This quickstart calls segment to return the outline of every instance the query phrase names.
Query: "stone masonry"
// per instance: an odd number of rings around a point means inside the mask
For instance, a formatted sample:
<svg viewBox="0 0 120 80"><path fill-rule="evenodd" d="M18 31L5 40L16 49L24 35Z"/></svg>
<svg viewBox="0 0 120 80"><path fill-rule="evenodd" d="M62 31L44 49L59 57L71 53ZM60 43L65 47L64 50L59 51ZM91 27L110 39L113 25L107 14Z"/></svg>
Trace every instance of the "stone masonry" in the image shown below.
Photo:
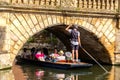
<svg viewBox="0 0 120 80"><path fill-rule="evenodd" d="M105 0L102 0L103 2L96 1L92 2L86 2L87 0L83 2L79 2L79 0L77 0L74 4L70 3L73 7L65 6L66 0L64 0L61 4L60 0L52 0L52 2L49 2L51 0L45 0L48 2L43 1L42 2L35 0L0 0L0 26L0 69L5 67L12 66L12 64L18 52L26 42L29 38L41 31L49 27L51 27L55 25L59 25L61 24L68 25L72 23L73 23L77 24L82 26L80 27L90 32L97 36L98 39L104 46L110 55L108 56L112 62L99 55L99 58L102 58L104 62L111 64L119 64L120 62L120 54L119 56L120 50L120 46L119 35L120 37L119 28L119 16L118 14L119 10L118 6L119 0L109 0L112 2L105 2ZM57 1L59 2L54 2Z"/></svg>

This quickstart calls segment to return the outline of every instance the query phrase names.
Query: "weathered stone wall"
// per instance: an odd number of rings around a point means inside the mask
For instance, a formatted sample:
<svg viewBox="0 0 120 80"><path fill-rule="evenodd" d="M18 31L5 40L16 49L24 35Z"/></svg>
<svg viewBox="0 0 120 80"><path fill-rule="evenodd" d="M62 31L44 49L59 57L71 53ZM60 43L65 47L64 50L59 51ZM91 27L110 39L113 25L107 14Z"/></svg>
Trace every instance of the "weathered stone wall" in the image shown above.
<svg viewBox="0 0 120 80"><path fill-rule="evenodd" d="M4 63L8 63L12 64L13 61L18 52L22 47L24 44L28 39L28 38L49 27L54 25L63 24L68 25L72 23L74 23L82 26L80 27L83 28L96 35L100 42L104 45L107 50L109 54L109 56L113 63L115 58L114 55L114 51L119 52L119 44L120 46L119 39L119 31L116 26L116 23L118 26L116 19L115 14L110 10L111 13L109 14L108 12L104 12L105 10L106 9L108 10L109 8L107 7L105 9L105 5L107 6L107 3L103 2L101 3L104 3L104 8L100 8L100 5L98 6L100 10L101 10L105 13L104 14L100 12L100 13L95 10L96 11L91 13L87 12L80 12L79 10L75 12L75 11L64 10L60 8L60 9L55 10L43 9L43 10L38 7L34 7L37 5L30 7L28 7L32 5L34 0L29 1L29 0L26 2L24 0L6 0L5 2L10 3L8 4L4 3L4 1L5 0L0 0L3 4L4 6L0 6L1 7L0 10L4 12L2 12L0 13L1 17L0 15L0 45L1 59L1 64ZM118 12L116 10L118 9L118 0L110 0L116 2L110 3L115 4L110 6L111 7L110 9L115 10L114 12ZM82 3L83 7L84 10L85 8L86 10L87 6ZM93 9L94 8L96 9L98 9L93 6L93 8L91 6L91 5L88 6L88 10L90 6ZM105 59L102 59L106 62L110 62ZM4 8L5 5L9 5L9 7L6 7ZM45 2L43 0L43 2L38 5L40 5ZM55 4L51 4L49 5L55 6ZM99 55L100 57L98 58L105 57ZM89 3L85 1L84 4ZM28 4L27 8L26 6L26 3ZM16 5L11 7L10 5ZM70 7L68 5L68 7L67 9ZM116 33L118 33L117 35L116 37ZM5 62L3 61L2 60L5 60ZM96 2L95 2L96 4L98 3ZM118 41L116 41L117 38ZM23 5L25 6L20 6ZM117 32L115 31L118 30ZM102 0L104 1L106 0ZM19 7L18 5L19 3Z"/></svg>
<svg viewBox="0 0 120 80"><path fill-rule="evenodd" d="M0 50L2 54L3 47L5 40L4 42L5 39L6 29L5 25L3 28L1 25L0 30Z"/></svg>
<svg viewBox="0 0 120 80"><path fill-rule="evenodd" d="M4 44L8 44L9 38L9 34L8 36L9 29L6 27L9 27L5 24L7 24L8 17L8 13L0 13L1 17L0 15L0 42L1 46L0 44L0 50L5 51L3 52L7 52L9 50L9 46L7 45Z"/></svg>
<svg viewBox="0 0 120 80"><path fill-rule="evenodd" d="M29 38L41 31L53 25L61 24L65 24L68 25L72 23L74 23L82 26L80 27L88 31L94 33L92 34L96 35L99 40L105 47L108 50L109 56L108 55L114 64L114 56L115 46L116 30L116 21L112 18L103 18L97 17L99 18L86 17L82 17L82 15L78 16L80 17L65 16L53 14L54 15L45 14L41 14L23 13L1 13L2 17L1 18L1 22L0 24L4 27L1 27L1 31L2 37L0 38L1 40L1 53L4 53L3 55L1 54L1 59L2 63L8 64L8 63L12 64L13 61L18 52ZM99 55L99 59L100 57L104 62L108 62L108 63L110 62L106 60L103 55ZM2 60L6 59L5 60L5 61ZM5 59L2 59L3 58Z"/></svg>
<svg viewBox="0 0 120 80"><path fill-rule="evenodd" d="M110 59L114 62L114 46L115 39L116 21L112 18L102 18L82 17L77 17L67 16L63 17L62 15L58 15L40 14L35 14L25 13L27 14L19 13L11 13L10 22L11 30L10 28L11 35L10 52L13 54L17 54L20 49L28 39L28 38L34 36L32 35L36 34L42 30L49 27L53 25L62 24L60 23L68 25L72 23L76 24L81 25L81 28L83 28L88 31L94 33L92 34L96 35L99 40L104 46L107 50L109 54ZM110 61L105 59L108 59L102 55L99 55L99 59L100 57L102 61L110 63L108 62Z"/></svg>
<svg viewBox="0 0 120 80"><path fill-rule="evenodd" d="M4 71L0 71L0 80L15 80L12 70L2 70ZM16 78L16 80L17 80L17 79Z"/></svg>
<svg viewBox="0 0 120 80"><path fill-rule="evenodd" d="M6 24L8 24L8 18L9 14L7 13L0 13L1 17L0 15L0 69L6 67L8 67L12 65L10 61L12 60L10 60L11 58L9 53L10 47L9 43L10 44L9 30L10 27Z"/></svg>
<svg viewBox="0 0 120 80"><path fill-rule="evenodd" d="M118 21L117 25L116 34L115 47L115 62L116 64L120 64L120 22L118 18L118 20L117 23Z"/></svg>

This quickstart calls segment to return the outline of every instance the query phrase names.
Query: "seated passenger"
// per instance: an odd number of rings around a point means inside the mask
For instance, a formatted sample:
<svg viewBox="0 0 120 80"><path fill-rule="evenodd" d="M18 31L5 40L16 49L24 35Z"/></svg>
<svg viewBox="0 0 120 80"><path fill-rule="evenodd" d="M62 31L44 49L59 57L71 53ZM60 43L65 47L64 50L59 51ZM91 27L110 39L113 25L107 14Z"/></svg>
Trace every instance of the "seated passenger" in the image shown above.
<svg viewBox="0 0 120 80"><path fill-rule="evenodd" d="M42 49L38 49L38 50L35 56L37 59L41 61L45 61L44 57L45 57L44 53L40 50Z"/></svg>
<svg viewBox="0 0 120 80"><path fill-rule="evenodd" d="M31 55L28 50L27 48L23 48L23 53L22 51L21 57L26 59L30 59L30 55Z"/></svg>
<svg viewBox="0 0 120 80"><path fill-rule="evenodd" d="M55 52L49 55L53 58L55 58L59 56L59 55L57 51L57 48L55 48L54 51Z"/></svg>
<svg viewBox="0 0 120 80"><path fill-rule="evenodd" d="M21 57L24 58L26 58L27 50L27 48L23 48L23 52L21 53Z"/></svg>
<svg viewBox="0 0 120 80"><path fill-rule="evenodd" d="M45 61L50 61L51 60L48 52L48 49L44 47L43 49L42 47L43 52L45 55L44 59L45 57Z"/></svg>
<svg viewBox="0 0 120 80"><path fill-rule="evenodd" d="M36 48L34 47L32 48L31 48L30 52L31 50L31 57L34 61L35 57L35 54Z"/></svg>
<svg viewBox="0 0 120 80"><path fill-rule="evenodd" d="M63 60L65 60L65 58L63 50L61 50L58 52L60 56L59 56L56 58L58 61Z"/></svg>
<svg viewBox="0 0 120 80"><path fill-rule="evenodd" d="M70 62L72 59L72 53L70 52L65 52L65 54L67 62Z"/></svg>
<svg viewBox="0 0 120 80"><path fill-rule="evenodd" d="M54 51L54 53L50 54L50 55L52 62L56 62L56 59L59 55L57 51L57 48L55 48Z"/></svg>

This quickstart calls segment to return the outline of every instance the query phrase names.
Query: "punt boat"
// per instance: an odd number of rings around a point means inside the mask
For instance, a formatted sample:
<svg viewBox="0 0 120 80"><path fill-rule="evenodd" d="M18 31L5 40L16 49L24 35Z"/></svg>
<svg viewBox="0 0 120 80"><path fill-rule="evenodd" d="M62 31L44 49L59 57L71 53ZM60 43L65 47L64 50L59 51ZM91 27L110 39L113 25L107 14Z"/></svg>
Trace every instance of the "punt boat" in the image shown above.
<svg viewBox="0 0 120 80"><path fill-rule="evenodd" d="M31 64L40 66L52 68L61 69L72 69L85 68L89 68L93 66L93 64L82 62L72 62L70 61L68 62L64 60L55 62L47 61L31 60L31 59L20 58L17 62L18 63L22 63L23 65L23 63L27 64Z"/></svg>

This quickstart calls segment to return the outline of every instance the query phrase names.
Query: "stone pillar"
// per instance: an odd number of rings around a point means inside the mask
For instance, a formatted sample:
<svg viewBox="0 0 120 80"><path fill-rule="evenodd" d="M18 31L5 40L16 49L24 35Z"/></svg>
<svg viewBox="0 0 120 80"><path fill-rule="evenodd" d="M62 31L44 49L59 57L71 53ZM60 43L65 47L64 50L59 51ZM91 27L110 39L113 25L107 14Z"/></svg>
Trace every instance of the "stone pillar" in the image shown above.
<svg viewBox="0 0 120 80"><path fill-rule="evenodd" d="M93 8L96 9L96 2L97 1L93 0Z"/></svg>
<svg viewBox="0 0 120 80"><path fill-rule="evenodd" d="M118 10L120 14L120 0L118 0Z"/></svg>
<svg viewBox="0 0 120 80"><path fill-rule="evenodd" d="M82 8L83 4L82 5L83 1L84 0L79 0L79 7Z"/></svg>
<svg viewBox="0 0 120 80"><path fill-rule="evenodd" d="M116 29L116 34L115 47L115 53L114 51L115 55L115 62L114 60L115 64L120 64L120 23L119 25L120 21L118 17L116 20L116 25L117 31Z"/></svg>
<svg viewBox="0 0 120 80"><path fill-rule="evenodd" d="M114 9L113 5L114 6L113 4L113 0L111 0L111 10L115 10Z"/></svg>
<svg viewBox="0 0 120 80"><path fill-rule="evenodd" d="M109 9L109 0L106 0L105 3L105 9Z"/></svg>
<svg viewBox="0 0 120 80"><path fill-rule="evenodd" d="M83 0L83 8L86 8L87 7L87 3L86 0Z"/></svg>
<svg viewBox="0 0 120 80"><path fill-rule="evenodd" d="M9 37L9 28L8 30L9 26L7 25L8 19L8 15L10 14L6 13L0 13L0 15L3 15L1 16L0 17L0 69L4 68L9 67L12 65L10 61L10 57L9 50L10 49L9 42L10 38Z"/></svg>
<svg viewBox="0 0 120 80"><path fill-rule="evenodd" d="M101 2L102 1L98 0L98 7L96 8L100 9L101 7Z"/></svg>
<svg viewBox="0 0 120 80"><path fill-rule="evenodd" d="M92 0L90 0L89 3L89 8L92 8L92 4L93 4Z"/></svg>

